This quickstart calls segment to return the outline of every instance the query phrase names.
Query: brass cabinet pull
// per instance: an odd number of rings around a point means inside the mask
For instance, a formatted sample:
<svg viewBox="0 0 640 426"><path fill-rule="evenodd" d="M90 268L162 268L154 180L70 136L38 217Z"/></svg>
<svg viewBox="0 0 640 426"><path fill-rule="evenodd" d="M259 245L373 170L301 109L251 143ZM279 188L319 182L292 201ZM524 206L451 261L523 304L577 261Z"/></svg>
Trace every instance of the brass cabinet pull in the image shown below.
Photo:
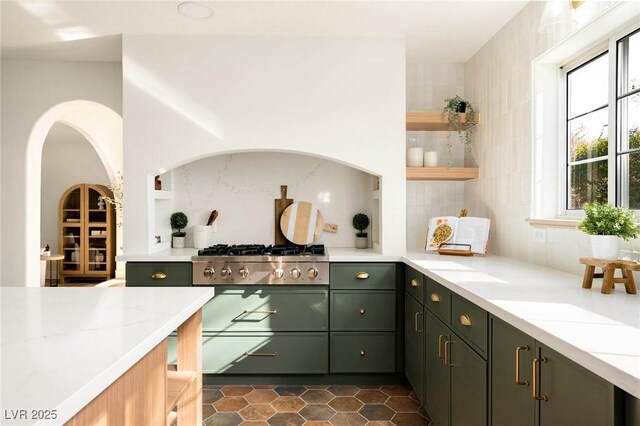
<svg viewBox="0 0 640 426"><path fill-rule="evenodd" d="M366 310L364 308L360 308L359 311L360 314L363 315L365 314Z"/></svg>
<svg viewBox="0 0 640 426"><path fill-rule="evenodd" d="M471 326L472 324L471 318L470 318L468 314L462 314L459 318L460 325L461 324L465 326Z"/></svg>
<svg viewBox="0 0 640 426"><path fill-rule="evenodd" d="M444 345L444 364L449 367L453 367L454 366L450 361L450 354L449 345L455 342L448 340L447 340Z"/></svg>
<svg viewBox="0 0 640 426"><path fill-rule="evenodd" d="M418 328L418 323L419 325L418 319L419 315L423 315L422 314L421 312L416 312L414 316L414 327L416 332L421 333L423 332L423 330Z"/></svg>
<svg viewBox="0 0 640 426"><path fill-rule="evenodd" d="M439 359L443 359L442 350L442 339L445 337L449 338L447 337L449 336L443 335L442 334L438 336L438 357Z"/></svg>
<svg viewBox="0 0 640 426"><path fill-rule="evenodd" d="M156 272L151 275L151 278L155 280L165 279L167 276L165 273L161 272Z"/></svg>
<svg viewBox="0 0 640 426"><path fill-rule="evenodd" d="M528 386L529 382L525 380L526 381L520 381L520 351L529 351L529 349L528 345L524 345L526 346L517 346L515 350L515 382L517 385L521 385Z"/></svg>
<svg viewBox="0 0 640 426"><path fill-rule="evenodd" d="M411 282L410 281L412 287L418 287L418 281L416 279L412 279Z"/></svg>
<svg viewBox="0 0 640 426"><path fill-rule="evenodd" d="M366 355L365 350L361 349L360 352L360 356L363 357Z"/></svg>
<svg viewBox="0 0 640 426"><path fill-rule="evenodd" d="M245 309L244 314L254 314L252 313L259 314L267 314L272 315L277 314L277 309L273 309L275 310L246 310Z"/></svg>
<svg viewBox="0 0 640 426"><path fill-rule="evenodd" d="M245 352L246 357L247 356L264 357L275 357L277 356L277 352L269 353L251 352Z"/></svg>
<svg viewBox="0 0 640 426"><path fill-rule="evenodd" d="M366 272L358 272L355 276L356 279L362 280L367 279L369 278L369 274Z"/></svg>
<svg viewBox="0 0 640 426"><path fill-rule="evenodd" d="M542 357L540 358L534 358L533 362L532 375L532 396L534 400L548 401L548 397L545 395L538 396L538 385L537 381L538 367L539 363L542 362L547 363L547 357Z"/></svg>
<svg viewBox="0 0 640 426"><path fill-rule="evenodd" d="M430 300L435 303L441 302L438 294L436 293L432 293L430 296Z"/></svg>

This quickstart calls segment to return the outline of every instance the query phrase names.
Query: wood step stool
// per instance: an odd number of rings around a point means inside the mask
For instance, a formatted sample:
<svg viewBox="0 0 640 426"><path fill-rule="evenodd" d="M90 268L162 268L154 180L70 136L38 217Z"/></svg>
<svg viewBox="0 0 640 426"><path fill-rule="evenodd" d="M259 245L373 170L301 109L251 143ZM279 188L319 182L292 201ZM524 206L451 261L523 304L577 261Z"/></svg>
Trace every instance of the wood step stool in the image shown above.
<svg viewBox="0 0 640 426"><path fill-rule="evenodd" d="M633 271L640 271L640 264L636 262L624 260L608 260L585 257L581 257L579 260L581 264L586 265L582 288L591 289L594 278L603 278L601 290L602 294L610 294L616 283L624 283L626 292L630 294L636 294L637 292L635 281L633 277ZM622 278L614 278L615 269L621 269ZM602 273L595 273L596 266L602 269Z"/></svg>

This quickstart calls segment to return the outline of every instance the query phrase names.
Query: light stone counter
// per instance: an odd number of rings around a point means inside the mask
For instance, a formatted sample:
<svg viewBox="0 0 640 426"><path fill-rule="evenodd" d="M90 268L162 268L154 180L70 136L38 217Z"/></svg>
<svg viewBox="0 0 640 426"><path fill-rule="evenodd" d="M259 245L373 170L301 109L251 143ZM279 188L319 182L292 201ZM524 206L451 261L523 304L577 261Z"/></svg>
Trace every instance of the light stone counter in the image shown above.
<svg viewBox="0 0 640 426"><path fill-rule="evenodd" d="M213 297L214 289L210 287L177 288L19 288L0 288L1 341L1 425L63 424L85 406ZM55 419L43 420L33 419L38 410L55 410ZM17 410L26 410L24 418L12 419L24 413Z"/></svg>

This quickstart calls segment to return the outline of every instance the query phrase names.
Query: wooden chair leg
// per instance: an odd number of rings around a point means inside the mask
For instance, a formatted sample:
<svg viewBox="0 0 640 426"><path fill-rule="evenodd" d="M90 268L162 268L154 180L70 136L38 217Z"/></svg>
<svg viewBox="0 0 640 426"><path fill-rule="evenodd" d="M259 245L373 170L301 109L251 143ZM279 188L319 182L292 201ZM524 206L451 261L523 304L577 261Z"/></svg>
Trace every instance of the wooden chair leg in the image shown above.
<svg viewBox="0 0 640 426"><path fill-rule="evenodd" d="M622 273L623 275L627 280L625 283L625 289L628 294L636 294L637 292L636 286L633 274L633 271L627 270L622 269Z"/></svg>
<svg viewBox="0 0 640 426"><path fill-rule="evenodd" d="M587 265L586 264L585 271L583 281L582 288L589 289L593 288L592 287L593 280L594 278L595 266Z"/></svg>
<svg viewBox="0 0 640 426"><path fill-rule="evenodd" d="M605 294L609 294L612 292L614 284L614 278L615 268L608 267L604 269L602 286L601 293Z"/></svg>

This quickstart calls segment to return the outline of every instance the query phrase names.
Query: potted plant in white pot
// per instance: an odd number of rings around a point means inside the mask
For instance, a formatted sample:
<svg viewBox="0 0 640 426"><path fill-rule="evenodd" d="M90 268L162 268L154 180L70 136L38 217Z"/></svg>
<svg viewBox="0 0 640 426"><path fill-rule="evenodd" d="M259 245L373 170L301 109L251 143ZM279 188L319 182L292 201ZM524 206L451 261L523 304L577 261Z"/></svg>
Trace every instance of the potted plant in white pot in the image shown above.
<svg viewBox="0 0 640 426"><path fill-rule="evenodd" d="M473 156L473 140L472 133L476 118L476 111L471 103L457 95L452 98L445 99L445 103L441 112L441 116L443 120L447 120L449 130L458 132L459 141L465 146L466 151ZM448 167L453 166L451 134L447 132ZM461 114L464 114L464 119L462 119Z"/></svg>
<svg viewBox="0 0 640 426"><path fill-rule="evenodd" d="M363 231L368 227L370 222L369 217L363 213L359 213L354 216L352 222L354 228L359 231L356 234L356 248L360 249L364 249L368 248L368 233Z"/></svg>
<svg viewBox="0 0 640 426"><path fill-rule="evenodd" d="M638 236L638 230L636 226L634 214L631 210L614 206L608 203L604 204L596 203L584 203L585 216L577 227L579 229L590 236L592 256L599 259L618 259L619 253L620 237L626 241Z"/></svg>
<svg viewBox="0 0 640 426"><path fill-rule="evenodd" d="M185 248L185 242L186 232L182 231L188 225L188 219L186 215L182 212L174 212L170 218L170 222L172 230L176 230L172 234L172 248Z"/></svg>

